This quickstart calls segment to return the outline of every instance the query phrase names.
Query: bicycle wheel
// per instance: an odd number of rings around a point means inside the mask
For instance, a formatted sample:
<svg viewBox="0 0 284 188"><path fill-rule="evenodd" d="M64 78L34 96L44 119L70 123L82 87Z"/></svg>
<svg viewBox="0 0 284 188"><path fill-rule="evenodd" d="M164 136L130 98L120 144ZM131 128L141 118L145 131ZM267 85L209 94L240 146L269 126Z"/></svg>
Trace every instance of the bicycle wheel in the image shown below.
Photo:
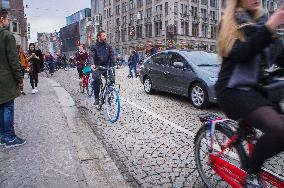
<svg viewBox="0 0 284 188"><path fill-rule="evenodd" d="M120 97L118 91L114 88L110 88L106 96L106 109L109 121L113 123L117 121L119 117L120 111Z"/></svg>
<svg viewBox="0 0 284 188"><path fill-rule="evenodd" d="M201 127L196 136L194 144L195 144L194 152L195 160L198 172L206 187L211 188L217 188L232 187L228 183L221 178L212 168L212 164L210 161L209 154L213 153L217 153L221 151L229 141L232 136L233 136L233 132L230 130L217 125L214 134L214 140L213 151L210 151L210 129L208 125ZM222 159L223 159L240 168L244 168L246 159L246 155L245 151L241 143L233 146L233 147L227 150L230 152L224 152L222 155Z"/></svg>
<svg viewBox="0 0 284 188"><path fill-rule="evenodd" d="M83 93L84 93L84 89L83 82L81 81L79 82L80 92Z"/></svg>
<svg viewBox="0 0 284 188"><path fill-rule="evenodd" d="M90 73L88 80L87 95L90 97L92 97L93 91L93 81L92 76Z"/></svg>

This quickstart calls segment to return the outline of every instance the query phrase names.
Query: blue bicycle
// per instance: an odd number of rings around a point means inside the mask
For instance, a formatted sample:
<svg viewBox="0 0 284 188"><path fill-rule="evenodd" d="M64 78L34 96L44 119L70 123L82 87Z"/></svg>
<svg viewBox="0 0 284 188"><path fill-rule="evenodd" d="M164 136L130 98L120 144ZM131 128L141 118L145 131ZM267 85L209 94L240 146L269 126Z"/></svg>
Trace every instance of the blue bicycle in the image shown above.
<svg viewBox="0 0 284 188"><path fill-rule="evenodd" d="M106 104L106 110L108 118L110 122L114 123L118 120L120 112L120 102L119 87L117 88L113 81L111 81L109 74L110 71L114 71L114 69L113 67L109 68L101 67L102 66L98 67L100 70L106 70L107 72L107 76L105 82L102 81L102 79L100 79L100 86L99 101L99 105L95 105L98 110L101 110L103 105Z"/></svg>

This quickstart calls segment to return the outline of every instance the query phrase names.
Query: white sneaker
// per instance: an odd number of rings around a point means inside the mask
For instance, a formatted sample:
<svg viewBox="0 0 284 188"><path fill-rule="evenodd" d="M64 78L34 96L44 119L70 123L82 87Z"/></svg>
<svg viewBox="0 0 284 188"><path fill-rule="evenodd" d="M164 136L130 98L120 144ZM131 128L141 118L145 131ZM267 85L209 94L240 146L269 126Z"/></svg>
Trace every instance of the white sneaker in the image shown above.
<svg viewBox="0 0 284 188"><path fill-rule="evenodd" d="M32 91L32 94L35 94L36 92L34 88Z"/></svg>
<svg viewBox="0 0 284 188"><path fill-rule="evenodd" d="M36 86L35 89L34 89L36 93L39 92Z"/></svg>

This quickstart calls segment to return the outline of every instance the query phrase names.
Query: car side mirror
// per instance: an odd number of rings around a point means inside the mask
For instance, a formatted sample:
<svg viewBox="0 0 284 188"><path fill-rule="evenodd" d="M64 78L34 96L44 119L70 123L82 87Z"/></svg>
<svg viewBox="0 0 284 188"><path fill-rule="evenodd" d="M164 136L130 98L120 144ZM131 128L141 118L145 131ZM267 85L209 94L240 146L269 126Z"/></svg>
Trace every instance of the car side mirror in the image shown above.
<svg viewBox="0 0 284 188"><path fill-rule="evenodd" d="M174 62L173 64L174 68L184 69L185 67L183 62Z"/></svg>

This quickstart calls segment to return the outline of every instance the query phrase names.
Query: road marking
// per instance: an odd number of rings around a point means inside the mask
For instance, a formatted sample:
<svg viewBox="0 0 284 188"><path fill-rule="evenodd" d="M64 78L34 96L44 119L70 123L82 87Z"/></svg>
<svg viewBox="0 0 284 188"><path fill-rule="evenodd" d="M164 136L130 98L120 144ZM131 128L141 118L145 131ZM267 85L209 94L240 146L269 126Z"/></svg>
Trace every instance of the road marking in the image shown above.
<svg viewBox="0 0 284 188"><path fill-rule="evenodd" d="M196 135L193 132L186 129L168 120L163 117L152 112L133 102L130 101L123 98L121 98L121 100L140 110L155 118L164 122L177 130L178 130L190 136L190 137L194 137Z"/></svg>
<svg viewBox="0 0 284 188"><path fill-rule="evenodd" d="M193 137L196 135L193 132L186 129L168 120L161 116L150 111L135 103L131 101L124 99L126 98L121 97L121 100L138 109L155 118L161 121L162 121L172 127L186 134L191 137ZM74 78L73 78L74 80L81 81L80 79Z"/></svg>

